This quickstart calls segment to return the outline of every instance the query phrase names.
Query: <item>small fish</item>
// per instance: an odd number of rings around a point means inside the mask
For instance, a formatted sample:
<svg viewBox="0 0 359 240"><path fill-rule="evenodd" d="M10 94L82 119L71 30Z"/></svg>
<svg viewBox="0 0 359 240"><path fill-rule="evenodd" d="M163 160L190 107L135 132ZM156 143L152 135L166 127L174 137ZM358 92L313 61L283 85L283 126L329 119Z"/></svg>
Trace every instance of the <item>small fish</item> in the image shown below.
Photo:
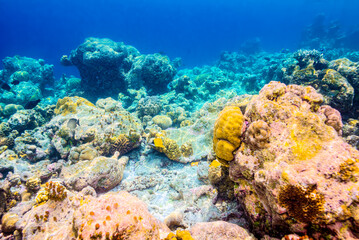
<svg viewBox="0 0 359 240"><path fill-rule="evenodd" d="M13 86L14 85L18 85L20 82L17 80L13 80L15 81L12 81Z"/></svg>
<svg viewBox="0 0 359 240"><path fill-rule="evenodd" d="M268 57L264 57L265 60L270 61L270 58Z"/></svg>
<svg viewBox="0 0 359 240"><path fill-rule="evenodd" d="M11 88L7 83L3 82L1 82L1 88L7 91L10 91L11 89Z"/></svg>
<svg viewBox="0 0 359 240"><path fill-rule="evenodd" d="M80 125L79 120L80 119L72 118L70 119L69 119L67 123L67 127L72 130L76 128L76 127Z"/></svg>
<svg viewBox="0 0 359 240"><path fill-rule="evenodd" d="M160 148L164 148L163 141L161 138L156 138L155 137L154 142L155 147Z"/></svg>
<svg viewBox="0 0 359 240"><path fill-rule="evenodd" d="M24 108L27 109L32 109L38 105L38 104L41 100L42 99L37 99L39 100L30 101L26 104Z"/></svg>
<svg viewBox="0 0 359 240"><path fill-rule="evenodd" d="M199 162L198 161L196 162L191 162L191 166L194 167L194 166L198 166Z"/></svg>

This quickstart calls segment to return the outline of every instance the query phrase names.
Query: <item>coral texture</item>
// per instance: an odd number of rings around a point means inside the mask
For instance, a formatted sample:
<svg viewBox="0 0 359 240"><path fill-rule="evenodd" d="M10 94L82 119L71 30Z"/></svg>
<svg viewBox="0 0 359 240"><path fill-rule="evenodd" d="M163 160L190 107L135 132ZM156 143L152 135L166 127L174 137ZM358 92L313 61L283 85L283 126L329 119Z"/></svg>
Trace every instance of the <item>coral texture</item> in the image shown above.
<svg viewBox="0 0 359 240"><path fill-rule="evenodd" d="M244 122L244 118L240 108L236 107L229 106L224 108L220 113L215 123L214 128L213 147L217 157L221 160L229 161L233 160L233 153L239 146L241 142L241 136L243 132L243 127L245 126Z"/></svg>
<svg viewBox="0 0 359 240"><path fill-rule="evenodd" d="M342 125L340 115L337 111L328 106L320 106L320 97L309 87L304 87L276 82L271 82L260 91L259 95L253 98L247 106L244 116L248 119L249 124L260 123L270 128L270 136L265 135L266 144L259 148L253 148L254 137L246 137L238 149L234 160L229 163L229 173L232 180L236 182L235 193L244 204L252 222L261 231L275 231L284 227L297 233L309 231L308 225L318 225L317 234L324 233L329 227L333 232L334 236L341 238L352 235L357 229L357 223L353 224L351 219L355 219L357 192L359 188L358 181L358 162L359 152L344 142L340 135ZM249 135L253 136L250 126L247 130ZM239 126L234 132L240 131ZM323 224L328 225L322 229Z"/></svg>

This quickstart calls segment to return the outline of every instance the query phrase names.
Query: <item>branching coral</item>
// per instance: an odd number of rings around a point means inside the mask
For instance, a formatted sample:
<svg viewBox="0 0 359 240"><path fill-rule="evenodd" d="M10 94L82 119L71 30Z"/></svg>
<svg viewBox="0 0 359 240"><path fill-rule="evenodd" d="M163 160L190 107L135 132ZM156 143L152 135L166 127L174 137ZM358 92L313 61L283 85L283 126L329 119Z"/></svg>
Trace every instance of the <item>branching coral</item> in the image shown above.
<svg viewBox="0 0 359 240"><path fill-rule="evenodd" d="M289 215L294 218L298 221L306 223L310 223L311 222L315 223L319 223L322 216L324 212L324 197L322 194L317 192L315 186L306 187L299 185L287 185L282 187L281 187L278 198L280 205L287 209Z"/></svg>
<svg viewBox="0 0 359 240"><path fill-rule="evenodd" d="M214 130L213 144L214 150L217 156L220 160L224 160L229 161L233 160L233 152L240 146L241 140L241 136L243 132L244 117L239 107L229 106L223 109L220 113L215 123Z"/></svg>

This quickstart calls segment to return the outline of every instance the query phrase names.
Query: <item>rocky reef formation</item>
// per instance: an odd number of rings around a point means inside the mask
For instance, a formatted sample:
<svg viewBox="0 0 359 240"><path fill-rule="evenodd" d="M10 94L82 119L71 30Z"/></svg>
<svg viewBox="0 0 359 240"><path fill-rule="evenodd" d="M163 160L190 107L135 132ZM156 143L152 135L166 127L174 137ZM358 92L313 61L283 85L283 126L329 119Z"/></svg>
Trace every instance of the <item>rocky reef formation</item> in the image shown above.
<svg viewBox="0 0 359 240"><path fill-rule="evenodd" d="M243 115L240 110L232 107L224 109L219 116L215 126L214 149L219 160L228 162L230 179L236 183L234 189L236 197L243 203L255 230L263 233L277 234L289 232L294 232L300 234L308 234L316 238L333 236L342 239L349 239L356 238L357 226L357 216L358 162L359 152L348 144L340 137L342 124L340 113L336 110L326 105L321 105L324 98L311 87L304 87L296 85L287 85L277 82L271 82L262 89L258 96L254 96L248 104ZM229 131L225 144L220 144L221 134L225 131ZM234 119L245 119L245 123L241 121L230 121ZM246 131L243 134L243 125ZM234 158L232 152L236 152Z"/></svg>
<svg viewBox="0 0 359 240"><path fill-rule="evenodd" d="M358 152L354 147L359 147L358 66L359 54L341 49L322 52L315 50L283 51L279 53L266 53L257 48L257 41L244 45L240 52L223 52L216 65L177 70L178 63L161 54L141 54L134 47L108 39L88 38L69 55L61 57L62 65L78 67L81 78L63 75L59 80L54 82L52 67L39 60L16 56L4 59L4 69L0 73L2 84L0 105L0 239L42 239L50 235L60 239L254 239L358 239ZM35 107L24 107L31 99L41 97L41 103ZM284 82L269 82L274 79Z"/></svg>
<svg viewBox="0 0 359 240"><path fill-rule="evenodd" d="M120 42L115 42L109 39L87 38L85 42L71 52L70 56L64 55L61 59L62 64L66 66L74 65L79 69L81 77L81 87L89 97L94 94L98 96L102 95L109 96L122 92L126 93L127 89L138 89L144 86L150 93L155 94L164 92L176 73L176 69L167 56L163 56L158 54L141 55L139 51L133 47Z"/></svg>
<svg viewBox="0 0 359 240"><path fill-rule="evenodd" d="M324 102L344 113L351 111L356 109L358 104L357 101L358 96L354 95L357 91L357 84L358 68L357 64L352 62L346 58L333 60L329 62L323 58L323 54L316 50L299 50L293 54L294 61L281 69L282 73L280 79L287 84L296 84L308 86L312 86L322 94L324 98Z"/></svg>

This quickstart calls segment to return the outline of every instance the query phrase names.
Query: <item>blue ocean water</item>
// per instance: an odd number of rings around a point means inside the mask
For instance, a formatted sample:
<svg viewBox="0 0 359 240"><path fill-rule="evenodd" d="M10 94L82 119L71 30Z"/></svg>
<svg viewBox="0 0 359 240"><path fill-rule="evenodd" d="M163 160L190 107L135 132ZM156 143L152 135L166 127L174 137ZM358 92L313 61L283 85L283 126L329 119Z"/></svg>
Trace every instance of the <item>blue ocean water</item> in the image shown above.
<svg viewBox="0 0 359 240"><path fill-rule="evenodd" d="M191 67L204 64L211 64L218 59L221 51L237 51L243 43L249 39L259 38L263 49L267 51L279 51L286 48L293 50L297 49L304 28L312 23L318 14L323 14L327 23L336 19L343 31L351 31L359 26L359 19L357 15L359 8L359 1L353 0L299 0L295 1L245 0L218 1L214 0L192 0L174 1L154 0L150 1L142 0L96 0L65 0L61 1L51 0L34 0L30 1L18 0L0 0L0 58L17 55L43 59L47 62L55 65L55 75L59 76L63 73L72 73L73 69L61 67L59 60L62 55L67 54L88 37L105 37L134 46L142 53L163 52L171 58L181 57L185 67Z"/></svg>

